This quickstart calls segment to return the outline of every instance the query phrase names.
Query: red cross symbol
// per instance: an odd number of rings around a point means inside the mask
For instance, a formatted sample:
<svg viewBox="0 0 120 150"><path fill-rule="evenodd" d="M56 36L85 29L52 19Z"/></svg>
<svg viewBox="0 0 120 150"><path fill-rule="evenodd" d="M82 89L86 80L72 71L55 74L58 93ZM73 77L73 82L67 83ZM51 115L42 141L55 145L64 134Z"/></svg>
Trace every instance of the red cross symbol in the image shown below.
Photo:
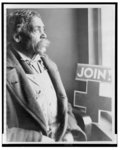
<svg viewBox="0 0 120 150"><path fill-rule="evenodd" d="M98 122L98 114L99 110L110 111L111 111L111 98L107 97L99 96L99 84L101 83L97 82L88 81L87 87L87 91L85 92L75 91L74 94L74 102L75 106L82 107L80 108L85 107L86 111L87 114L91 117L93 122ZM80 82L79 80L78 82Z"/></svg>

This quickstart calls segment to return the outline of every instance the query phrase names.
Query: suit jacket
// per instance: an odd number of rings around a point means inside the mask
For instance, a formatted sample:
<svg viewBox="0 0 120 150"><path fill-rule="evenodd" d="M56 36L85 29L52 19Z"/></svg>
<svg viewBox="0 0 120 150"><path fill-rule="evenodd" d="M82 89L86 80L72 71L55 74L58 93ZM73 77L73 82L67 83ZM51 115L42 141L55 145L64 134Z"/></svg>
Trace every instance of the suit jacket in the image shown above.
<svg viewBox="0 0 120 150"><path fill-rule="evenodd" d="M35 96L29 84L28 80L26 76L26 73L32 73L32 72L25 62L21 61L19 56L17 52L9 45L7 51L7 81L6 85L7 85L6 91L7 111L7 137L8 141L41 141L42 135L42 134L48 136L48 134L46 128L45 120L42 112L35 99ZM44 63L44 64L48 70L49 75L53 83L54 87L56 91L58 104L58 115L57 113L58 122L60 122L60 126L57 131L55 135L55 137L56 141L60 141L64 135L68 128L70 130L75 129L79 130L79 127L78 127L75 119L73 113L72 115L72 110L67 98L66 93L64 88L56 65L48 56L45 55L41 57Z"/></svg>

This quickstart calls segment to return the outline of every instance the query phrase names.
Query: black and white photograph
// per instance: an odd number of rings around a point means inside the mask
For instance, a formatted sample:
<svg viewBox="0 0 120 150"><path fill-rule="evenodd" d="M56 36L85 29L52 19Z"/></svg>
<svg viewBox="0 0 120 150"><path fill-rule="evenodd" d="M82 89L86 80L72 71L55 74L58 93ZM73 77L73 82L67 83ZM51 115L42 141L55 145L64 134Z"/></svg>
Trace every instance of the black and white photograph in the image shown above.
<svg viewBox="0 0 120 150"><path fill-rule="evenodd" d="M3 92L2 101L2 146L9 146L19 145L56 146L69 146L106 145L117 146L117 106L116 85L117 77L116 73L117 38L117 3L93 3L89 4L85 3L74 3L70 4L58 3L49 4L41 3L2 3L2 69L2 88Z"/></svg>

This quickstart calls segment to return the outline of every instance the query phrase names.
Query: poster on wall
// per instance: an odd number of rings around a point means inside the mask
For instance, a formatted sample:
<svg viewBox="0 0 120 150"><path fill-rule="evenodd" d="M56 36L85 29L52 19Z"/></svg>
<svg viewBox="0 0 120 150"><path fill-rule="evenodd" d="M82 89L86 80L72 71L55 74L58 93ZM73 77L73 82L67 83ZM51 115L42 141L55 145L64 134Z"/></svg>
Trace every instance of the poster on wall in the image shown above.
<svg viewBox="0 0 120 150"><path fill-rule="evenodd" d="M78 107L82 111L84 111L86 115L89 115L92 121L92 127L91 131L91 132L95 132L92 130L96 130L94 128L98 127L98 130L102 131L97 135L95 137L94 133L90 135L89 140L93 139L95 140L101 138L100 140L113 140L114 136L113 125L113 116L112 99L113 97L112 92L113 92L111 87L113 86L112 75L112 71L110 68L102 67L104 66L85 64L79 64L77 65L76 78L75 78L80 85L80 81L86 81L86 89L84 92L82 91L75 90L74 93L74 106ZM97 134L97 129L96 132Z"/></svg>
<svg viewBox="0 0 120 150"><path fill-rule="evenodd" d="M117 47L116 43L117 39L117 3L88 3L47 3L2 3L2 69L3 67L2 77L2 146L55 146L105 146L117 146L117 95L116 80Z"/></svg>

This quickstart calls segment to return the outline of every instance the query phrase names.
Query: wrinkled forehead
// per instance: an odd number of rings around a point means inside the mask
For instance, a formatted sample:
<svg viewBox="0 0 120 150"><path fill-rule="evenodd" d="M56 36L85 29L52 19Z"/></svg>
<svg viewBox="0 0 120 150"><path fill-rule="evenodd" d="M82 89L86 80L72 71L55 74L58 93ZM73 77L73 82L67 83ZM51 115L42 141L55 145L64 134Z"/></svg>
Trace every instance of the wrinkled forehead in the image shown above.
<svg viewBox="0 0 120 150"><path fill-rule="evenodd" d="M40 19L42 18L40 18L36 16L32 18L30 22L30 25L33 27L44 27L44 24L42 20Z"/></svg>

